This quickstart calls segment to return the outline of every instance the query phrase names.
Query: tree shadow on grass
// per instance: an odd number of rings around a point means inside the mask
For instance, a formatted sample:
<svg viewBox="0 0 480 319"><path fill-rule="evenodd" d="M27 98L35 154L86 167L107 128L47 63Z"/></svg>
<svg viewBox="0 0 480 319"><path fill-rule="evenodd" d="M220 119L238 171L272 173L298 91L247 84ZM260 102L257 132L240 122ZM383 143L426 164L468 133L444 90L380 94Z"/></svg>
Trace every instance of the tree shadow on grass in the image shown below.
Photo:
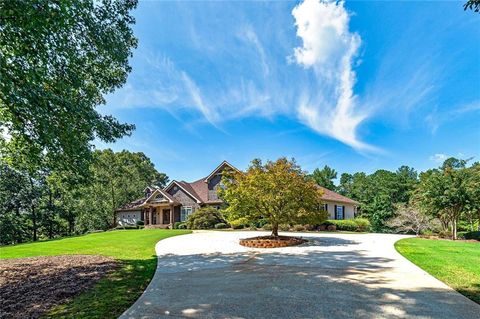
<svg viewBox="0 0 480 319"><path fill-rule="evenodd" d="M149 259L129 260L120 260L118 268L106 277L102 279L94 286L89 290L58 306L49 311L45 318L116 318L136 301L141 295L150 282L156 268L157 256L153 255Z"/></svg>
<svg viewBox="0 0 480 319"><path fill-rule="evenodd" d="M118 265L113 259L101 256L83 255L69 255L67 256L48 256L0 260L0 267L1 278L0 283L0 318L36 318L54 306L70 299L89 289L104 276L114 272Z"/></svg>

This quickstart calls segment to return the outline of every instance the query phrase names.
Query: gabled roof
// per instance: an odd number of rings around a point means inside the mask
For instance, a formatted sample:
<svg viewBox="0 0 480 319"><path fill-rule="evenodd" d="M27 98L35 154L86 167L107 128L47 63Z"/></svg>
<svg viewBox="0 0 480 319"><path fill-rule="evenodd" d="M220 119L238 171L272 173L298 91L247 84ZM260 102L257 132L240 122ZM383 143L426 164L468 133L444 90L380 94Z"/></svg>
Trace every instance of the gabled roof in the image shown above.
<svg viewBox="0 0 480 319"><path fill-rule="evenodd" d="M199 203L201 203L203 202L201 198L200 197L191 186L191 184L187 182L183 181L178 181L174 180L163 190L166 192L174 185L178 186L179 187L189 195L193 198Z"/></svg>
<svg viewBox="0 0 480 319"><path fill-rule="evenodd" d="M228 167L234 170L239 171L238 169L226 161L223 161L220 165L215 168L207 177L197 180L193 182L179 181L174 180L166 187L163 189L166 191L170 190L173 185L177 185L179 187L199 203L221 203L221 200L208 200L208 181L214 176L227 166Z"/></svg>
<svg viewBox="0 0 480 319"><path fill-rule="evenodd" d="M148 198L142 204L142 206L148 203L155 195L160 193L163 196L167 199L169 203L174 203L176 202L174 198L169 194L165 191L160 188L156 187L153 187L154 190Z"/></svg>
<svg viewBox="0 0 480 319"><path fill-rule="evenodd" d="M331 201L335 202L346 203L355 205L359 205L360 203L356 201L337 193L326 188L321 186L317 186L323 191L322 199L326 201Z"/></svg>
<svg viewBox="0 0 480 319"><path fill-rule="evenodd" d="M225 160L210 173L204 180L204 181L208 183L209 180L222 169L226 166L227 166L233 170L238 171L239 171L238 169L229 163Z"/></svg>
<svg viewBox="0 0 480 319"><path fill-rule="evenodd" d="M178 204L178 202L169 194L160 188L156 187L147 187L146 186L145 191L147 188L153 191L150 195L151 196L141 198L134 201L121 206L116 210L120 210L118 211L126 210L133 210L140 209L146 205L157 194L161 194L167 199L169 203Z"/></svg>

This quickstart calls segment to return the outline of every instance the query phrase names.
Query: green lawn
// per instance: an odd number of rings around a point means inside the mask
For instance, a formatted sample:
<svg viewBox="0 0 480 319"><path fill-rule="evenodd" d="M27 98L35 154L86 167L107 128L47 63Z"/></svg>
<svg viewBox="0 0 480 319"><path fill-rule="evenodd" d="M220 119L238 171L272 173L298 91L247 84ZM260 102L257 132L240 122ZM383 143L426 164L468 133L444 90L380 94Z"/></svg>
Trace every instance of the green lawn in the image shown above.
<svg viewBox="0 0 480 319"><path fill-rule="evenodd" d="M435 277L474 301L480 304L480 243L443 240L434 240L418 238L403 239L395 243L395 249L400 253L415 264Z"/></svg>
<svg viewBox="0 0 480 319"><path fill-rule="evenodd" d="M190 233L190 231L180 230L168 230L153 229L149 230L125 230L95 233L82 236L42 242L24 244L0 248L0 258L16 258L38 256L46 256L72 254L93 254L113 257L121 262L121 267L111 275L101 280L90 290L81 294L69 302L53 309L46 317L51 318L78 317L85 318L116 318L138 298L150 281L156 268L156 259L154 247L159 240L173 236Z"/></svg>

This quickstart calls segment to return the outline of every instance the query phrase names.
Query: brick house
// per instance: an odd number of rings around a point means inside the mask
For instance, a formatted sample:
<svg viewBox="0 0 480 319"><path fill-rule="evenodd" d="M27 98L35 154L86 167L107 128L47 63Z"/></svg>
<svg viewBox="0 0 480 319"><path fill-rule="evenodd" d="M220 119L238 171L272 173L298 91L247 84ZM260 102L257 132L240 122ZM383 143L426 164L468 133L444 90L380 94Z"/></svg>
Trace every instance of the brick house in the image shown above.
<svg viewBox="0 0 480 319"><path fill-rule="evenodd" d="M119 224L134 224L138 221L142 221L147 225L155 225L162 228L170 227L176 222L185 221L188 215L201 207L208 206L212 206L219 208L224 202L217 196L217 189L220 184L222 171L227 167L236 171L237 169L225 160L207 176L196 181L192 182L178 181L174 180L164 188L152 187L146 187L144 191L145 196L142 198L122 206L117 211L117 220ZM354 218L359 203L355 201L330 190L320 187L324 192L322 199L326 209L330 215L330 219L349 219Z"/></svg>

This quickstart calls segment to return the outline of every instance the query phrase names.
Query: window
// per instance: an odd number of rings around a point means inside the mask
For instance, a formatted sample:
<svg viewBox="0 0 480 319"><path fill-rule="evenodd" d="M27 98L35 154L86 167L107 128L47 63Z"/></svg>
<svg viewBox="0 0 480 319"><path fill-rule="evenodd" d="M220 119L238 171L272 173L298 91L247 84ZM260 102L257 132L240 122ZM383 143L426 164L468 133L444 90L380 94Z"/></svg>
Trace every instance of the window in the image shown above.
<svg viewBox="0 0 480 319"><path fill-rule="evenodd" d="M344 213L344 206L336 206L336 219L339 220L343 219Z"/></svg>
<svg viewBox="0 0 480 319"><path fill-rule="evenodd" d="M180 219L182 222L186 220L187 218L192 212L193 211L191 206L182 206L181 209L180 215Z"/></svg>

